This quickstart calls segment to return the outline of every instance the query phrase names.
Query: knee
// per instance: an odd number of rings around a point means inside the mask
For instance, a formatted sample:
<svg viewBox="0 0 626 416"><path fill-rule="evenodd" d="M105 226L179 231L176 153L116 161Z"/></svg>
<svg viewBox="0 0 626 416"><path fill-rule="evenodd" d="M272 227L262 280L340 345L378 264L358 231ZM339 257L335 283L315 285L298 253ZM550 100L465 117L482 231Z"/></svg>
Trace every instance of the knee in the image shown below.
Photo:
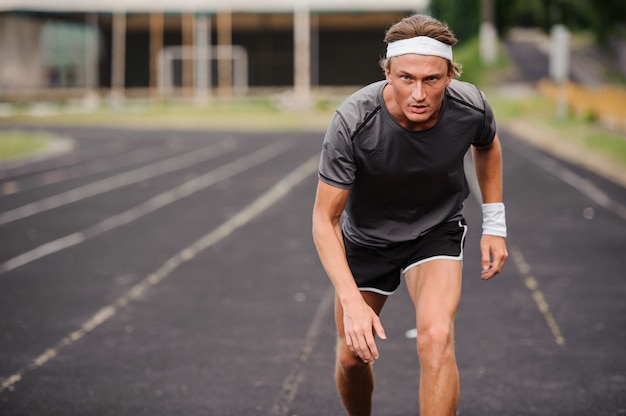
<svg viewBox="0 0 626 416"><path fill-rule="evenodd" d="M369 364L364 363L361 359L347 348L347 346L342 346L340 345L337 350L337 366L343 373L347 375L357 373L361 371L366 368L368 368Z"/></svg>
<svg viewBox="0 0 626 416"><path fill-rule="evenodd" d="M417 344L421 365L426 366L431 369L436 370L449 361L454 359L454 337L452 325L430 325L422 328L418 331Z"/></svg>

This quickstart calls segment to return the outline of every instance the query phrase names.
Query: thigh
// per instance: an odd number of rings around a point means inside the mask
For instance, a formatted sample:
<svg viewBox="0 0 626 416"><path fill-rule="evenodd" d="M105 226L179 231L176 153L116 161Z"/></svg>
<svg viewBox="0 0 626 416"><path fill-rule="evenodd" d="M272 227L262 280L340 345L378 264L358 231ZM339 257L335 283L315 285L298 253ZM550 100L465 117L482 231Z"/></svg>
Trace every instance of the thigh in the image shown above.
<svg viewBox="0 0 626 416"><path fill-rule="evenodd" d="M453 323L460 299L462 278L462 264L461 260L435 259L421 264L408 270L405 275L408 290L415 306L417 327L419 334L420 327L436 325L448 325Z"/></svg>

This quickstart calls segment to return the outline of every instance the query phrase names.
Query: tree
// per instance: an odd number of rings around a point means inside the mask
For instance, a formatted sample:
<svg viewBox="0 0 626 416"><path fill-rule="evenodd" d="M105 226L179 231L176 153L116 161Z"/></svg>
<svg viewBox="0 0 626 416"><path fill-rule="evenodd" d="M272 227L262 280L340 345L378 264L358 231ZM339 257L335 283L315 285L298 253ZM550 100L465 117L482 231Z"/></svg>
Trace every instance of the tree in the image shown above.
<svg viewBox="0 0 626 416"><path fill-rule="evenodd" d="M496 26L500 34L504 34L509 29L513 27L538 27L548 32L554 24L564 24L573 31L591 31L596 37L599 43L605 44L610 37L626 38L626 0L496 0ZM433 16L448 23L455 32L461 42L477 35L481 16L480 8L481 4L480 0L432 0L431 7Z"/></svg>
<svg viewBox="0 0 626 416"><path fill-rule="evenodd" d="M481 13L480 12L480 0L465 0L461 1L455 0L431 0L431 9L433 17L446 22L453 31L460 42L468 40L476 36L479 30Z"/></svg>

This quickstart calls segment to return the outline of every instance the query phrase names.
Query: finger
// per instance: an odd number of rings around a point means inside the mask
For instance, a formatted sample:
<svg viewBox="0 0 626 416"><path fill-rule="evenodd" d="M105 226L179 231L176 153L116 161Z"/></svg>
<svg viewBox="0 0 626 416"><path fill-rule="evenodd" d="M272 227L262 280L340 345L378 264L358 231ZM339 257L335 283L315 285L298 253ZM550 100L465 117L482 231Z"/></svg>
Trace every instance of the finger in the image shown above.
<svg viewBox="0 0 626 416"><path fill-rule="evenodd" d="M500 271L503 269L505 262L508 257L508 253L506 249L506 248L500 252L497 258L497 261L498 271Z"/></svg>
<svg viewBox="0 0 626 416"><path fill-rule="evenodd" d="M498 273L502 270L506 259L508 255L505 248L498 247L497 249L492 248L492 258L493 258L491 267Z"/></svg>
<svg viewBox="0 0 626 416"><path fill-rule="evenodd" d="M380 321L381 320L376 320L373 325L374 332L380 339L385 340L387 339L384 329Z"/></svg>
<svg viewBox="0 0 626 416"><path fill-rule="evenodd" d="M351 336L346 331L345 336L345 340L347 348L353 353L357 354L358 355Z"/></svg>
<svg viewBox="0 0 626 416"><path fill-rule="evenodd" d="M506 250L493 254L493 261L489 265L487 269L483 269L481 273L481 279L488 280L501 272L504 266L504 263L508 255L507 254Z"/></svg>
<svg viewBox="0 0 626 416"><path fill-rule="evenodd" d="M360 358L363 362L368 363L373 361L367 341L361 331L357 331L353 328L345 328L345 339L346 345L351 352Z"/></svg>
<svg viewBox="0 0 626 416"><path fill-rule="evenodd" d="M369 356L371 357L371 362L372 362L380 357L380 356L373 333L372 334L367 336L366 339Z"/></svg>
<svg viewBox="0 0 626 416"><path fill-rule="evenodd" d="M491 250L489 245L481 242L480 248L481 250L481 263L483 272L485 272L490 269L491 263Z"/></svg>
<svg viewBox="0 0 626 416"><path fill-rule="evenodd" d="M496 271L488 259L486 262L483 259L482 266L481 275L481 279L485 280L489 279L495 275Z"/></svg>
<svg viewBox="0 0 626 416"><path fill-rule="evenodd" d="M494 275L495 274L499 273L502 269L504 264L504 261L502 257L494 256L494 259L491 266L494 271Z"/></svg>
<svg viewBox="0 0 626 416"><path fill-rule="evenodd" d="M374 358L375 358L377 353L376 349L376 345L374 343L374 349L376 352L372 351L371 343L365 336L361 336L359 340L358 356L366 363L370 363L374 362Z"/></svg>
<svg viewBox="0 0 626 416"><path fill-rule="evenodd" d="M378 348L376 343L375 336L378 336L380 339L385 340L387 339L384 329L378 316L373 316L372 329L373 329L371 333L366 334L366 339L368 346L369 351L373 359L378 359L380 356Z"/></svg>
<svg viewBox="0 0 626 416"><path fill-rule="evenodd" d="M497 274L497 271L492 267L482 271L481 274L481 279L484 280L488 280L490 279Z"/></svg>

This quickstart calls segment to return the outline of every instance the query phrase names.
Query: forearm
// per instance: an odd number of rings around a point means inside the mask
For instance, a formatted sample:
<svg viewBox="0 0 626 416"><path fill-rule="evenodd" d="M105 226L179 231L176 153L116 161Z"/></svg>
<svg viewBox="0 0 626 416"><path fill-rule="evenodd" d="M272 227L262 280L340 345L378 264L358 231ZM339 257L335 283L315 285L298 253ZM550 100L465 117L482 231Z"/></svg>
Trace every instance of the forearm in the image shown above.
<svg viewBox="0 0 626 416"><path fill-rule="evenodd" d="M335 289L337 299L341 305L342 315L337 322L338 330L342 332L346 347L366 364L372 363L380 357L374 337L377 336L381 339L386 339L385 331L376 313L365 300L358 288L349 267L342 235L339 225L339 218L333 216L329 221L327 216L318 216L314 214L313 225L313 233L314 241L322 263Z"/></svg>
<svg viewBox="0 0 626 416"><path fill-rule="evenodd" d="M342 304L349 302L354 299L362 299L351 272L347 261L338 219L333 221L313 217L313 238L321 262L325 270L335 289L337 295Z"/></svg>
<svg viewBox="0 0 626 416"><path fill-rule="evenodd" d="M488 203L503 202L503 196L502 163L501 147L497 135L493 142L490 146L483 148L472 147L472 152L475 170L482 197L483 203Z"/></svg>
<svg viewBox="0 0 626 416"><path fill-rule="evenodd" d="M490 146L482 148L473 148L473 155L475 168L483 203L482 207L483 215L483 235L506 237L507 233L505 211L503 200L502 160L500 143L497 135Z"/></svg>

